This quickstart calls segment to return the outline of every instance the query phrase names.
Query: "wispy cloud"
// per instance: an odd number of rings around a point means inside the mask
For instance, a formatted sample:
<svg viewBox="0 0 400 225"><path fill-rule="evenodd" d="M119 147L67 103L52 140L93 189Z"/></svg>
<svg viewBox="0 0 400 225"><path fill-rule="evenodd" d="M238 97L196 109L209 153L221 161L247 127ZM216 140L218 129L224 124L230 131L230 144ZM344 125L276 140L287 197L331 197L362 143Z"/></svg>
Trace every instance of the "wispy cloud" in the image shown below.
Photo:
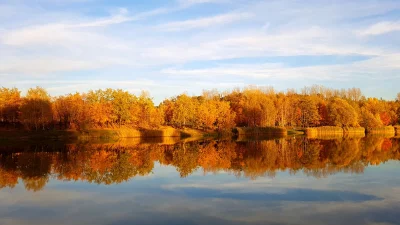
<svg viewBox="0 0 400 225"><path fill-rule="evenodd" d="M394 21L390 22L386 21L384 22L380 22L372 25L364 29L359 30L358 33L359 35L366 36L370 36L386 34L387 33L396 31L400 31L400 21Z"/></svg>
<svg viewBox="0 0 400 225"><path fill-rule="evenodd" d="M226 13L228 14L219 15L208 17L196 19L194 19L182 21L171 22L164 24L158 26L159 29L167 31L178 31L198 28L202 28L221 25L243 20L250 18L251 18L252 14L248 13Z"/></svg>
<svg viewBox="0 0 400 225"><path fill-rule="evenodd" d="M232 0L177 0L178 2L179 3L184 6L189 6L197 4L212 3L227 3L231 1Z"/></svg>
<svg viewBox="0 0 400 225"><path fill-rule="evenodd" d="M364 61L343 65L324 65L297 67L293 68L280 64L242 65L233 64L225 65L221 65L217 67L202 69L179 69L171 68L161 71L165 74L173 76L182 76L186 77L191 76L196 77L203 76L216 77L231 76L248 77L260 79L271 78L284 80L293 79L305 79L317 81L320 80L348 80L357 78L362 79L389 79L400 78L400 66L398 62L400 59L400 54L370 58ZM378 76L382 73L388 74L385 78Z"/></svg>
<svg viewBox="0 0 400 225"><path fill-rule="evenodd" d="M121 8L120 10L119 8L119 13L116 15L112 16L109 18L102 19L93 21L92 22L75 24L73 25L68 25L71 27L98 27L111 25L116 24L118 24L131 21L137 20L141 17L130 17L126 16L128 12L129 11L125 8Z"/></svg>

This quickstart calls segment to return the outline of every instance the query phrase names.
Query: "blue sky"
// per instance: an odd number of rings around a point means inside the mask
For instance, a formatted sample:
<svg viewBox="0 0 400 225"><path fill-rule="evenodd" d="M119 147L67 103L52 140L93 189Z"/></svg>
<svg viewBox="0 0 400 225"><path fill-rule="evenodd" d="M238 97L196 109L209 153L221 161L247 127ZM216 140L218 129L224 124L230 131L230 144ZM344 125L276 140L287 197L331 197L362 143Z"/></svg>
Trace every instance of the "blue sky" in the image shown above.
<svg viewBox="0 0 400 225"><path fill-rule="evenodd" d="M202 90L216 88L222 91L249 85L274 86L278 91L290 88L300 88L306 85L319 84L335 88L360 87L366 96L393 99L400 90L400 0L379 0L331 1L311 0L307 1L283 0L276 1L244 0L118 0L112 1L98 0L0 0L0 86L21 88L22 92L36 85L44 87L53 95L110 87L125 89L136 94L143 90L149 91L156 102L181 93L200 94Z"/></svg>

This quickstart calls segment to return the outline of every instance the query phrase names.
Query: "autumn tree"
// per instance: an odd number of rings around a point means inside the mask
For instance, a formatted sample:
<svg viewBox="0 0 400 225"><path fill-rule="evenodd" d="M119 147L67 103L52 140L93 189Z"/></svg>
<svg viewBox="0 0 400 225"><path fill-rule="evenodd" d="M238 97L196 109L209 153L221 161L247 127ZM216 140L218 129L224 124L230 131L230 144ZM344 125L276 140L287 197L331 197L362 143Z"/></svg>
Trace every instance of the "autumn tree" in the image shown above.
<svg viewBox="0 0 400 225"><path fill-rule="evenodd" d="M399 116L397 112L399 110L400 106L397 102L393 101L388 101L386 105L387 105L386 109L385 110L385 114L387 115L381 115L383 116L387 116L390 121L391 122L387 125L394 125L398 124L399 118Z"/></svg>
<svg viewBox="0 0 400 225"><path fill-rule="evenodd" d="M56 121L58 121L59 127L60 129L65 128L65 129L69 128L70 124L70 118L71 116L69 111L70 103L67 98L68 97L62 96L55 98L55 100L53 106L54 116Z"/></svg>
<svg viewBox="0 0 400 225"><path fill-rule="evenodd" d="M202 128L207 129L214 129L216 124L216 122L218 115L218 108L217 110L218 105L218 101L214 100L211 100L207 99L200 103L198 108L197 117L197 122Z"/></svg>
<svg viewBox="0 0 400 225"><path fill-rule="evenodd" d="M245 100L244 105L244 112L247 119L247 126L274 126L276 118L277 111L273 100L259 89L248 89L244 91Z"/></svg>
<svg viewBox="0 0 400 225"><path fill-rule="evenodd" d="M197 99L189 97L188 95L184 94L178 96L173 100L174 102L174 107L172 119L172 123L175 125L180 126L192 125L195 124L196 115L198 108L198 104L199 106Z"/></svg>
<svg viewBox="0 0 400 225"><path fill-rule="evenodd" d="M318 104L318 111L320 118L320 125L325 126L330 124L329 118L328 105L325 100L320 100Z"/></svg>
<svg viewBox="0 0 400 225"><path fill-rule="evenodd" d="M320 120L320 116L318 112L318 109L316 101L311 97L309 96L305 96L301 97L298 103L299 114L299 118L300 124L303 127L315 126L319 125Z"/></svg>
<svg viewBox="0 0 400 225"><path fill-rule="evenodd" d="M360 121L360 125L365 128L374 128L383 126L383 125L379 118L372 113L367 109L366 108L362 108L361 110Z"/></svg>
<svg viewBox="0 0 400 225"><path fill-rule="evenodd" d="M304 87L299 93L293 89L278 93L271 87L250 86L243 89L236 88L231 91L226 91L221 93L216 90L204 91L201 96L190 96L183 94L173 98L164 100L159 106L155 106L148 92L143 92L138 96L120 89L107 89L64 95L52 99L45 90L39 87L30 89L25 98L21 98L17 88L0 88L0 126L18 125L22 123L29 129L44 129L56 126L61 129L74 129L83 130L89 128L129 127L136 128L154 128L164 125L183 126L208 130L228 130L234 126L244 126L261 127L272 126L289 127L298 126L307 127L332 125L339 126L356 126L363 124L370 127L393 125L399 123L400 113L400 107L399 100L393 101L387 101L375 98L365 98L359 88L341 89L333 89L318 85Z"/></svg>
<svg viewBox="0 0 400 225"><path fill-rule="evenodd" d="M384 102L376 98L369 98L364 102L362 102L362 107L363 107L374 115L376 116L378 115L385 110L385 107Z"/></svg>
<svg viewBox="0 0 400 225"><path fill-rule="evenodd" d="M19 118L19 108L21 104L21 102L20 91L16 88L6 88L2 87L4 88L0 88L0 122L10 124L10 123L14 125L14 128Z"/></svg>
<svg viewBox="0 0 400 225"><path fill-rule="evenodd" d="M235 123L239 126L246 126L247 124L247 119L246 117L244 107L245 109L245 97L242 92L238 89L234 89L233 91L227 94L223 97L223 101L229 102L232 110L235 114Z"/></svg>
<svg viewBox="0 0 400 225"><path fill-rule="evenodd" d="M79 93L74 93L76 94L71 94L67 97L70 101L70 110L69 108L70 114L70 119L74 126L79 130L84 130L90 127L90 121L88 117L89 113L89 108L84 99L84 95L83 95Z"/></svg>
<svg viewBox="0 0 400 225"><path fill-rule="evenodd" d="M218 101L216 104L217 111L216 126L218 131L223 132L227 132L229 131L236 126L235 121L235 116L236 116L235 112L232 111L230 107L230 104L227 102Z"/></svg>
<svg viewBox="0 0 400 225"><path fill-rule="evenodd" d="M88 105L85 103L84 98L79 92L74 94L69 94L65 96L61 96L55 99L53 106L54 110L54 114L55 120L58 120L59 127L62 128L71 129L84 130L90 126L90 122L88 117L89 113Z"/></svg>
<svg viewBox="0 0 400 225"><path fill-rule="evenodd" d="M328 107L328 113L329 117L330 125L344 127L349 127L349 126L353 127L358 125L357 121L358 121L357 115L353 107L346 101L342 99L338 98L334 98L329 102Z"/></svg>
<svg viewBox="0 0 400 225"><path fill-rule="evenodd" d="M160 110L162 110L164 119L163 117L164 122L168 125L172 123L173 114L174 108L174 103L173 101L169 99L165 99L159 106Z"/></svg>
<svg viewBox="0 0 400 225"><path fill-rule="evenodd" d="M355 101L359 101L363 96L361 90L358 88L353 87L353 88L348 89L348 93L347 95L350 100Z"/></svg>
<svg viewBox="0 0 400 225"><path fill-rule="evenodd" d="M277 114L277 125L282 127L286 126L289 122L289 116L291 104L291 100L288 96L283 93L279 93L277 96L276 102Z"/></svg>
<svg viewBox="0 0 400 225"><path fill-rule="evenodd" d="M146 127L144 128L153 127L157 127L163 124L164 122L164 112L165 108L163 107L155 107L153 101L148 92L142 91L142 93L141 94L133 104L133 108L132 115L134 123L135 124L140 127Z"/></svg>
<svg viewBox="0 0 400 225"><path fill-rule="evenodd" d="M46 90L40 87L39 87L29 89L21 107L22 121L28 128L36 130L42 129L43 130L47 128L52 121L53 117L53 113L51 103L51 98L49 94L48 94Z"/></svg>
<svg viewBox="0 0 400 225"><path fill-rule="evenodd" d="M298 123L299 119L300 114L301 116L301 111L299 107L298 106L299 99L300 97L292 90L288 90L286 93L286 95L289 101L288 103L287 114L286 112L287 117L286 121L287 121L285 126L292 126L301 125Z"/></svg>
<svg viewBox="0 0 400 225"><path fill-rule="evenodd" d="M390 112L385 111L383 113L382 111L379 115L379 117L381 121L384 126L387 126L391 124L391 117L389 113Z"/></svg>
<svg viewBox="0 0 400 225"><path fill-rule="evenodd" d="M134 102L136 101L136 97L130 94L129 92L120 89L116 90L110 90L111 94L111 101L110 99L112 109L112 113L114 116L115 120L119 127L125 122L130 120L132 116L131 113L131 108Z"/></svg>
<svg viewBox="0 0 400 225"><path fill-rule="evenodd" d="M114 118L112 114L111 93L111 89L104 91L102 90L90 91L86 94L85 101L88 105L88 110L89 114L88 116L90 119L90 123L95 126L99 126L101 127L110 125Z"/></svg>
<svg viewBox="0 0 400 225"><path fill-rule="evenodd" d="M397 116L395 112L397 111L396 106L389 103L380 99L380 100L376 98L368 98L367 100L361 103L362 107L366 110L370 112L374 117L378 119L381 126L384 125L396 124Z"/></svg>

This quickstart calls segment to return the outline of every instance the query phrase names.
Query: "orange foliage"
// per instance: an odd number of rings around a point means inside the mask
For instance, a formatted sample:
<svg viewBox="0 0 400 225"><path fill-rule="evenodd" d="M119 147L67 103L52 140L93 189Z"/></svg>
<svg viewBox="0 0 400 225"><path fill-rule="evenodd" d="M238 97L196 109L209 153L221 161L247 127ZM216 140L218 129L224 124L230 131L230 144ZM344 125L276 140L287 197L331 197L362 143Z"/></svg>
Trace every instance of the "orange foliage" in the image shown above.
<svg viewBox="0 0 400 225"><path fill-rule="evenodd" d="M86 93L77 93L53 98L42 88L38 87L30 89L25 97L21 97L18 89L0 88L0 127L18 128L23 125L32 130L65 129L87 130L93 128L106 128L127 127L148 129L167 125L225 132L229 132L234 126L250 126L254 127L277 126L283 127L348 126L371 128L397 124L400 117L400 101L387 101L375 98L366 99L358 88L354 88L337 90L315 85L310 87L305 87L299 93L293 90L289 90L285 92L277 92L271 87L262 87L252 86L242 89L237 88L230 92L221 93L216 90L206 91L200 96L191 96L184 94L163 101L159 106L155 106L151 97L147 92L143 92L138 96L123 90L107 89L90 91Z"/></svg>
<svg viewBox="0 0 400 225"><path fill-rule="evenodd" d="M392 141L389 139L384 139L382 143L381 148L383 151L388 151L392 149Z"/></svg>
<svg viewBox="0 0 400 225"><path fill-rule="evenodd" d="M384 125L386 126L390 124L391 123L391 119L390 115L386 112L381 112L380 114L380 118L383 124Z"/></svg>

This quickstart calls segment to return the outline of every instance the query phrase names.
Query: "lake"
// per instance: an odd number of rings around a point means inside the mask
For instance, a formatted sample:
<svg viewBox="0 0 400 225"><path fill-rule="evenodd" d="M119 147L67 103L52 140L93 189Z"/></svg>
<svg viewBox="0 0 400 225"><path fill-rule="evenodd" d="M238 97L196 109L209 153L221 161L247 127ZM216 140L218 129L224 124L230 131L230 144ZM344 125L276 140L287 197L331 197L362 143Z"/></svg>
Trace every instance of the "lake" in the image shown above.
<svg viewBox="0 0 400 225"><path fill-rule="evenodd" d="M303 137L290 137L266 140L214 140L192 141L127 139L114 143L91 142L66 144L55 141L40 143L23 143L0 145L0 225L53 225L98 224L111 225L134 224L264 224L400 224L400 139L371 136L362 138L310 139Z"/></svg>

